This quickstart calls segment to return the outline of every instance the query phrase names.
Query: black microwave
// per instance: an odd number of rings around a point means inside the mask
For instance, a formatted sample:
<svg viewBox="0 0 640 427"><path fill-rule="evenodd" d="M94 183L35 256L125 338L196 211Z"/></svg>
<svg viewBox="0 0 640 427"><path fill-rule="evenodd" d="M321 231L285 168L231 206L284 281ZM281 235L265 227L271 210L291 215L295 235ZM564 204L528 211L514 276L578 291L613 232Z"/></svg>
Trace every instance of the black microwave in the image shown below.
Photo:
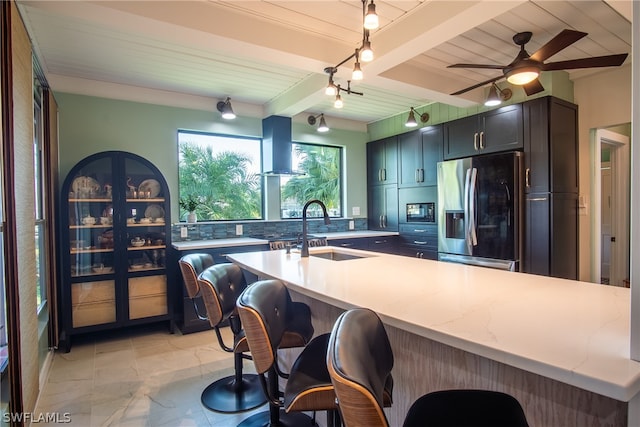
<svg viewBox="0 0 640 427"><path fill-rule="evenodd" d="M425 202L423 203L410 203L406 204L406 218L407 222L426 222L435 223L435 202Z"/></svg>

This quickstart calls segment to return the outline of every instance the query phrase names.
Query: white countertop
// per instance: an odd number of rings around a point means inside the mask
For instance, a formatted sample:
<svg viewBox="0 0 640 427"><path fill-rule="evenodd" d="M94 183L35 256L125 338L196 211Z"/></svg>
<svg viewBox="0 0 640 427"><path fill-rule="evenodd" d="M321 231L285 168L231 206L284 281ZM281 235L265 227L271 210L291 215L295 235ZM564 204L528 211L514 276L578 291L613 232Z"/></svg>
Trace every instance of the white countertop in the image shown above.
<svg viewBox="0 0 640 427"><path fill-rule="evenodd" d="M261 276L280 279L297 292L341 308L368 307L381 315L385 323L427 338L543 376L622 401L630 401L640 390L640 363L630 359L630 289L491 269L341 248L334 248L341 252L371 255L371 257L345 261L332 261L316 257L303 258L297 253L286 255L284 251L253 252L227 255L228 259ZM328 247L309 248L311 253L326 251Z"/></svg>
<svg viewBox="0 0 640 427"><path fill-rule="evenodd" d="M183 241L172 242L172 246L179 251L184 251L200 249L254 245L268 244L269 240L244 237L238 237L236 238L215 239L205 240ZM325 236L327 240L338 239L360 238L371 237L381 237L398 235L398 232L391 232L368 230L362 230L360 231L330 232L326 233L313 233L319 236Z"/></svg>

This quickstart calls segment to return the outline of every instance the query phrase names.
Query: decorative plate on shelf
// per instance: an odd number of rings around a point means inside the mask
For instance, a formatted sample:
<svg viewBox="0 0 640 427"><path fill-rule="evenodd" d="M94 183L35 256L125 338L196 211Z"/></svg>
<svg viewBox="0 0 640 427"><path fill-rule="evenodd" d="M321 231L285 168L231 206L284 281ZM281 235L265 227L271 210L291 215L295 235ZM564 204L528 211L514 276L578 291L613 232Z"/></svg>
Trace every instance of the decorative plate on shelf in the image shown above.
<svg viewBox="0 0 640 427"><path fill-rule="evenodd" d="M161 189L161 185L157 180L153 179L147 179L140 184L137 191L141 194L149 194L148 197L153 198L157 197L160 193Z"/></svg>
<svg viewBox="0 0 640 427"><path fill-rule="evenodd" d="M156 219L160 218L164 218L165 212L163 208L159 205L156 204L152 204L147 207L145 211L145 217L148 218Z"/></svg>
<svg viewBox="0 0 640 427"><path fill-rule="evenodd" d="M85 176L79 176L74 179L71 186L72 190L76 195L76 197L83 198L87 198L91 196L94 196L99 194L101 190L101 185L93 178Z"/></svg>

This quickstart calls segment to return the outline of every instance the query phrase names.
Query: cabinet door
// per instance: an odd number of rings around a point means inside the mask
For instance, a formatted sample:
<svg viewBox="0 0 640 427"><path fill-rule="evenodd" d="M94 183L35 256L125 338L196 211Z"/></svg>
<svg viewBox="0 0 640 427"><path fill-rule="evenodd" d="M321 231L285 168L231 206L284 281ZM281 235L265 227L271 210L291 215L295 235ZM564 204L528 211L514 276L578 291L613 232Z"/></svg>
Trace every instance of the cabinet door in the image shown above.
<svg viewBox="0 0 640 427"><path fill-rule="evenodd" d="M465 157L477 154L479 147L479 129L478 116L471 116L449 122L444 125L445 132L444 153L444 158L448 160Z"/></svg>
<svg viewBox="0 0 640 427"><path fill-rule="evenodd" d="M397 182L397 164L398 160L397 147L397 138L396 136L385 139L371 142L367 144L367 157L368 179L369 185L381 185Z"/></svg>
<svg viewBox="0 0 640 427"><path fill-rule="evenodd" d="M549 233L551 240L551 254L550 258L551 262L550 271L550 276L575 280L577 279L578 235L578 198L577 193L552 193L550 198L551 202L551 227Z"/></svg>
<svg viewBox="0 0 640 427"><path fill-rule="evenodd" d="M423 171L423 157L422 142L420 132L416 130L411 132L399 135L398 140L398 150L399 154L398 169L398 186L402 187L419 185L422 181Z"/></svg>
<svg viewBox="0 0 640 427"><path fill-rule="evenodd" d="M371 186L369 192L369 213L368 217L369 229L391 231L397 231L398 227L398 191L394 184L389 186Z"/></svg>
<svg viewBox="0 0 640 427"><path fill-rule="evenodd" d="M549 180L549 131L548 98L540 98L525 103L523 113L524 117L525 135L525 156L524 160L525 172L525 193L540 193L550 191Z"/></svg>
<svg viewBox="0 0 640 427"><path fill-rule="evenodd" d="M524 259L523 271L527 273L549 276L550 271L550 237L549 233L550 223L550 200L548 194L527 194L525 202L525 213L526 217L525 224Z"/></svg>
<svg viewBox="0 0 640 427"><path fill-rule="evenodd" d="M434 126L422 130L422 169L422 180L421 184L427 186L437 185L437 163L443 160L443 135L442 126Z"/></svg>
<svg viewBox="0 0 640 427"><path fill-rule="evenodd" d="M481 133L479 143L480 152L483 153L518 150L523 148L523 122L521 105L512 105L484 113L481 117Z"/></svg>

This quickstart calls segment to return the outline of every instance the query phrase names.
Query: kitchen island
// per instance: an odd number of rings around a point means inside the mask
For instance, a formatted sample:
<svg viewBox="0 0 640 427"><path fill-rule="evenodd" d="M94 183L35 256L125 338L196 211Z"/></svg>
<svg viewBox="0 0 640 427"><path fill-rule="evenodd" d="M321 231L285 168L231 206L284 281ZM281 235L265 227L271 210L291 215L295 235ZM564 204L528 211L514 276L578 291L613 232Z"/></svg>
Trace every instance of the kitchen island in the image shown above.
<svg viewBox="0 0 640 427"><path fill-rule="evenodd" d="M302 259L298 253L287 254L283 251L252 252L228 255L228 259L260 277L280 279L287 284L294 298L311 305L316 333L328 332L341 311L355 307L367 307L377 312L387 326L395 358L393 374L395 379L394 404L387 412L391 425L400 425L411 402L426 392L449 388L478 388L500 390L515 396L522 403L531 426L639 426L640 363L630 359L630 293L628 289L533 275L370 252L336 248L332 250L363 257L341 261L336 261L313 256L314 252L327 252L331 247L310 248L311 257Z"/></svg>

